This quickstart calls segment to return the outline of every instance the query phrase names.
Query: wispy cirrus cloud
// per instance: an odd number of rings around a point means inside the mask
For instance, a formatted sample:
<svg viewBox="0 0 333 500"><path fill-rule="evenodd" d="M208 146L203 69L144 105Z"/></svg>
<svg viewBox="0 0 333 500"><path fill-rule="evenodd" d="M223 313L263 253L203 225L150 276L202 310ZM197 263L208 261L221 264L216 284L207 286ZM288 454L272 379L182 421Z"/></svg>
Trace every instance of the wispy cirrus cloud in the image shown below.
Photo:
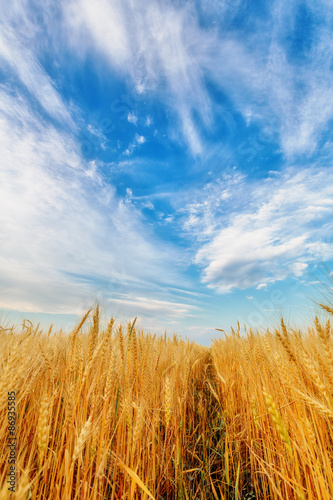
<svg viewBox="0 0 333 500"><path fill-rule="evenodd" d="M59 14L45 20L45 29L55 37L54 50L59 42L57 35L59 31L64 35L61 45L74 47L79 58L94 51L123 77L128 78L138 94L156 96L179 116L179 125L192 153L196 155L204 152L203 130L212 131L215 121L223 118L224 109L218 106L207 86L207 79L213 80L223 90L247 123L258 123L271 137L279 140L283 152L289 157L301 153L312 154L333 116L332 75L331 63L332 51L329 24L333 10L331 5L323 1L319 4L312 2L288 4L281 0L271 3L259 25L244 37L241 26L237 32L230 30L230 19L242 11L242 2L201 2L198 10L185 3L176 5L167 1L158 4L149 1L143 9L139 2L97 0L93 4L85 0L74 0L58 5L62 9L64 24ZM27 32L31 35L35 27L31 21L34 3L15 1L6 15L0 47L3 56L15 69L21 79L42 105L58 119L71 119L48 76L41 71L40 65L29 47L24 44ZM312 16L314 20L308 33L302 33L304 47L297 47L297 31L303 15ZM202 15L211 20L205 29L199 22ZM20 21L19 37L15 31L18 17ZM58 26L58 32L54 31L47 23Z"/></svg>
<svg viewBox="0 0 333 500"><path fill-rule="evenodd" d="M101 65L107 62L111 70L115 70L133 86L138 94L159 98L166 107L179 117L179 127L193 154L199 155L205 152L205 133L212 133L217 122L224 119L225 108L219 104L207 85L210 79L222 90L247 124L256 123L271 139L279 142L282 151L288 156L314 153L333 116L332 73L332 50L330 24L333 14L333 9L329 2L288 3L283 0L276 0L267 6L265 14L256 23L253 12L249 17L251 28L247 33L245 20L236 30L229 25L233 17L242 15L243 2L200 2L195 6L185 2L176 4L168 1L157 3L149 1L143 9L140 2L98 0L93 3L83 0L72 0L51 8L51 1L45 3L44 10L53 12L53 17L45 17L43 34L48 36L48 48L53 35L53 49L56 53L59 43L66 50L73 47L79 60L94 52ZM49 77L41 71L41 66L26 41L27 34L42 54L44 49L38 47L37 38L40 34L31 20L35 7L33 2L16 0L3 18L0 48L2 55L18 74L21 80L40 102L55 118L70 120L70 116ZM307 18L307 30L298 35ZM202 17L207 20L206 27L201 23ZM179 141L179 134L169 135Z"/></svg>
<svg viewBox="0 0 333 500"><path fill-rule="evenodd" d="M13 3L7 13L1 17L2 33L0 40L0 63L12 77L12 85L0 85L0 144L2 155L0 175L0 198L1 250L0 265L2 296L1 306L27 311L66 312L80 311L83 304L90 304L95 297L115 300L115 292L129 287L142 290L157 287L157 283L174 285L179 283L180 271L184 258L171 243L159 241L145 225L140 211L116 193L116 187L105 181L102 171L103 164L83 157L72 115L72 106L63 99L54 82L39 61L40 54L34 41L40 30L31 20L31 3L18 1ZM88 122L87 129L101 141L104 149L106 138ZM169 294L162 288L158 309L166 307ZM132 148L142 145L147 139L136 133ZM187 309L178 304L179 313L183 314ZM20 18L22 24L19 30L14 29ZM151 313L152 318L157 310L154 306ZM51 21L47 16L45 22Z"/></svg>
<svg viewBox="0 0 333 500"><path fill-rule="evenodd" d="M0 141L2 166L0 170L1 282L5 292L3 304L21 309L72 312L93 296L102 297L156 322L159 314L175 318L169 324L200 314L199 302L206 299L197 292L207 286L209 298L217 301L212 291L228 292L235 289L254 288L252 295L269 292L269 285L290 276L300 277L317 257L328 259L333 246L327 237L332 229L332 145L328 134L333 117L331 28L333 8L328 0L297 2L278 0L258 6L245 1L189 1L87 0L54 1L14 0L0 14L0 67L4 83L0 87ZM267 147L259 165L256 147L248 162L242 144L260 137ZM188 287L200 272L203 285L174 297L177 287Z"/></svg>
<svg viewBox="0 0 333 500"><path fill-rule="evenodd" d="M135 311L139 314L145 313L146 314L162 314L172 318L179 318L193 315L198 308L195 305L182 302L171 301L156 299L149 297L134 297L127 294L119 294L122 296L112 299L112 303L124 305L131 308L135 313Z"/></svg>
<svg viewBox="0 0 333 500"><path fill-rule="evenodd" d="M260 125L266 134L279 142L283 153L290 158L298 154L313 154L323 134L327 132L330 121L333 117L332 66L331 22L333 15L332 5L326 2L289 2L278 0L269 4L266 15L249 34L241 29L237 32L223 37L212 51L203 58L203 65L212 77L225 91L248 124L252 123Z"/></svg>
<svg viewBox="0 0 333 500"><path fill-rule="evenodd" d="M51 79L42 67L35 54L29 47L24 44L24 36L21 41L17 33L13 24L9 19L3 18L1 23L0 38L0 60L8 66L9 70L12 70L31 95L50 116L74 129L75 127L71 114ZM22 23L26 23L26 19L22 18Z"/></svg>
<svg viewBox="0 0 333 500"><path fill-rule="evenodd" d="M179 116L182 132L194 155L204 153L203 129L210 132L216 120L223 119L224 108L216 105L215 98L207 88L207 79L211 79L223 90L247 124L256 123L272 138L279 141L283 152L288 156L305 153L311 155L333 116L332 75L331 63L332 51L329 22L332 17L332 7L324 1L321 8L312 2L288 4L279 0L267 6L267 11L256 27L253 18L250 32L245 35L244 26L235 31L230 29L230 20L242 11L242 2L199 2L198 10L185 3L175 6L172 2L156 3L148 2L142 10L140 2L111 2L100 0L92 4L85 0L74 0L64 6L65 17L73 44L81 54L84 49L91 50L90 40L98 53L123 75L129 77L137 92L156 95ZM306 46L298 47L297 31L302 20L302 14L314 17L313 28L310 33L302 33ZM199 22L200 15L207 16L210 21L205 29ZM295 57L299 52L303 57Z"/></svg>
<svg viewBox="0 0 333 500"><path fill-rule="evenodd" d="M72 310L94 295L102 281L104 294L112 293L112 280L130 283L156 281L157 275L159 280L173 283L177 273L172 270L180 255L168 245L159 245L156 239L144 228L139 211L127 205L117 196L113 185L105 184L96 164L85 160L81 157L79 145L71 135L57 130L34 111L23 97L11 92L5 87L0 87L0 145L2 153L2 164L0 175L1 272L2 284L7 293L2 305L28 310Z"/></svg>
<svg viewBox="0 0 333 500"><path fill-rule="evenodd" d="M198 20L189 6L177 8L170 2L157 3L149 1L143 10L141 2L116 1L111 3L106 0L98 0L93 3L83 0L74 0L64 5L64 13L72 44L81 53L84 48L91 51L91 41L96 49L119 73L129 77L139 94L144 93L162 95L167 105L176 111L180 119L180 126L193 154L202 153L202 142L194 118L194 113L198 113L202 121L207 125L211 124L212 116L210 97L205 87L204 76L197 55L198 50L202 50L202 44L207 45L209 36L199 29Z"/></svg>
<svg viewBox="0 0 333 500"><path fill-rule="evenodd" d="M225 189L218 188L216 183L207 186L202 199L187 206L188 213L183 224L185 230L195 238L197 250L194 263L202 267L202 281L210 287L223 292L254 287L261 288L265 285L285 279L290 276L301 276L312 261L329 259L333 250L333 243L327 239L333 228L333 168L327 168L323 170L316 167L309 167L300 171L291 167L279 176L269 177L261 181L250 181L236 174L233 181L229 178L224 181ZM221 193L228 193L225 201ZM206 225L208 216L211 225ZM241 205L246 200L246 205Z"/></svg>

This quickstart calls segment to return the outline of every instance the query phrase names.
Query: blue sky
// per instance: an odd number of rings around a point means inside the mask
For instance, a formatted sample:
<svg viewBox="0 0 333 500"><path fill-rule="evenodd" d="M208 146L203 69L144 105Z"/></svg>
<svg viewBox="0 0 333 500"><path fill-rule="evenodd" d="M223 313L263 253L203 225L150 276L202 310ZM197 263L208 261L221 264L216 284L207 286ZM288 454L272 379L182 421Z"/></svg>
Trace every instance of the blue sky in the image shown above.
<svg viewBox="0 0 333 500"><path fill-rule="evenodd" d="M12 0L0 14L0 306L3 319L27 317L69 325L89 306L98 300L108 314L113 313L122 320L138 316L141 325L157 331L177 332L207 344L216 327L227 329L238 321L257 327L275 324L282 312L290 322L307 322L315 308L311 300L317 298L321 262L332 262L333 190L332 141L333 105L333 5L329 0L264 2L197 0L190 1L84 0L50 1Z"/></svg>

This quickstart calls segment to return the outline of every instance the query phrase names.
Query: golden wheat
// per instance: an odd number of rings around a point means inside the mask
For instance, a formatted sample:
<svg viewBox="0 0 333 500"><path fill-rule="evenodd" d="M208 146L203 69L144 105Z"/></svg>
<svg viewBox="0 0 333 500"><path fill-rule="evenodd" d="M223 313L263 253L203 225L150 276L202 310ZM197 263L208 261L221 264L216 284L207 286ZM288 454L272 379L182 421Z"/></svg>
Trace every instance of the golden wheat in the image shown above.
<svg viewBox="0 0 333 500"><path fill-rule="evenodd" d="M0 328L1 441L0 498L10 498L6 484L9 450L6 445L7 421L7 392L15 391L17 417L16 488L13 499L122 499L244 499L333 499L333 396L331 325L315 319L314 327L302 332L292 330L282 321L275 335L267 331L263 334L249 330L242 334L239 326L207 348L179 338L144 334L131 324L115 326L113 318L103 327L98 306L89 321L89 310L69 335L49 329L45 333L26 320L20 330ZM331 314L331 306L322 308Z"/></svg>

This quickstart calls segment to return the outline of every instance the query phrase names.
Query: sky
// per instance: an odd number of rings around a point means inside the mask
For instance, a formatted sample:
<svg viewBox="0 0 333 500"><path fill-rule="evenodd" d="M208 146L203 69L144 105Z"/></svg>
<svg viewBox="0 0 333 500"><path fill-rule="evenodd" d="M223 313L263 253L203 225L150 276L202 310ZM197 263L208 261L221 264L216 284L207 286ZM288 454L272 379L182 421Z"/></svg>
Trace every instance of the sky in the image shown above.
<svg viewBox="0 0 333 500"><path fill-rule="evenodd" d="M275 324L282 315L292 324L308 323L315 311L325 264L330 272L333 253L333 139L333 3L329 0L278 0L253 2L242 0L93 0L13 0L0 10L0 311L3 322L25 318L65 326L73 325L84 311L99 301L105 315L114 314L121 322L138 316L138 324L153 331L175 333L208 345L218 328L227 330L238 321L258 329Z"/></svg>

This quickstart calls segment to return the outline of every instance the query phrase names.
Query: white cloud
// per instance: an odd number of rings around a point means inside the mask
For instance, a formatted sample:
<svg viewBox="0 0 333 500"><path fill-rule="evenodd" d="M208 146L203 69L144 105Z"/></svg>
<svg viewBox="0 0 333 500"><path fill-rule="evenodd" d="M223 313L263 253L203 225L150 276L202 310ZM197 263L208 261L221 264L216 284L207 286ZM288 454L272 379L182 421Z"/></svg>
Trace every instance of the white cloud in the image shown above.
<svg viewBox="0 0 333 500"><path fill-rule="evenodd" d="M267 286L267 284L265 283L261 283L257 285L256 289L265 289Z"/></svg>
<svg viewBox="0 0 333 500"><path fill-rule="evenodd" d="M185 209L181 210L186 216L183 222L183 226L185 230L199 241L208 241L220 226L223 219L219 214L226 217L228 212L233 209L235 211L240 209L244 199L242 195L246 192L245 175L234 170L223 174L220 178L214 179L214 181L208 183L201 189L197 195L192 193L192 198L194 201L188 202ZM228 199L228 205L225 204Z"/></svg>
<svg viewBox="0 0 333 500"><path fill-rule="evenodd" d="M203 124L209 128L212 122L214 104L205 85L205 76L209 75L228 94L248 125L253 122L261 123L267 138L279 137L283 151L288 155L303 153L313 153L321 136L333 114L333 100L331 59L332 50L329 21L332 17L332 7L326 2L320 15L325 17L327 22L318 27L307 57L306 65L290 59L286 43L287 35L292 32L298 5L280 1L271 3L271 14L266 21L262 19L261 27L246 37L237 32L237 38L229 31L225 15L233 16L242 2L204 2L201 6L204 12L213 14L224 27L223 37L219 37L218 31L200 28L194 9L173 7L167 2L158 6L149 1L143 11L139 2L113 2L113 8L117 13L121 29L121 39L126 50L118 52L119 39L116 44L103 36L107 24L115 21L108 18L109 9L105 7L106 2L97 0L91 8L94 12L93 18L99 16L99 23L95 24L85 13L86 0L75 0L69 9L78 13L71 21L77 37L84 26L88 30L99 51L120 71L129 75L140 93L159 93L160 87L164 90L160 97L176 110L181 120L183 133L194 155L203 153L203 146L200 128L193 118L195 112L199 115ZM319 7L310 2L308 7L318 15ZM81 42L76 41L76 45L82 47Z"/></svg>
<svg viewBox="0 0 333 500"><path fill-rule="evenodd" d="M144 144L146 142L146 138L144 136L136 134L135 139L138 144Z"/></svg>
<svg viewBox="0 0 333 500"><path fill-rule="evenodd" d="M229 179L228 189L232 192L230 199L223 204L222 197L218 195L218 190L222 191L221 183L216 183L216 187L204 190L203 199L189 205L187 218L184 223L184 228L197 242L198 248L194 262L202 268L202 281L211 288L215 288L222 292L227 292L235 288L242 289L253 287L262 288L268 284L278 280L282 280L289 276L299 276L306 270L309 263L316 260L332 257L333 245L326 241L327 235L332 233L333 225L333 168L319 169L315 166L298 172L291 168L287 169L281 177L261 182L239 181L232 184ZM248 202L242 206L242 199Z"/></svg>
<svg viewBox="0 0 333 500"><path fill-rule="evenodd" d="M129 296L124 298L113 298L111 303L117 303L125 305L131 307L133 311L137 311L138 314L143 313L142 312L167 315L169 317L185 317L193 314L194 310L195 312L198 307L184 303L170 301L155 299L148 297L131 297Z"/></svg>
<svg viewBox="0 0 333 500"><path fill-rule="evenodd" d="M146 208L150 210L154 210L154 206L152 202L150 201L146 201L148 202L143 202L142 205L143 208Z"/></svg>
<svg viewBox="0 0 333 500"><path fill-rule="evenodd" d="M333 117L333 89L331 83L333 74L331 63L333 52L330 25L333 18L333 5L326 2L307 2L307 7L315 16L317 23L306 57L306 62L290 56L288 41L292 38L296 17L300 3L278 0L270 4L271 14L266 21L263 19L257 30L243 38L242 33L237 33L237 38L227 34L217 43L214 51L207 52L202 60L202 65L232 99L234 104L248 124L255 122L261 124L268 139L272 138L279 139L283 152L288 156L305 153L311 155L315 150L323 132L327 131L328 124Z"/></svg>
<svg viewBox="0 0 333 500"><path fill-rule="evenodd" d="M146 138L144 136L137 134L135 134L135 137L133 142L128 146L124 152L125 157L126 156L130 156L136 148L145 143L146 142Z"/></svg>
<svg viewBox="0 0 333 500"><path fill-rule="evenodd" d="M332 5L328 2L306 2L324 19L314 37L304 65L289 58L285 44L288 25L293 23L296 3L284 1L270 3L273 14L248 36L234 35L223 22L234 15L241 1L201 1L207 16L220 13L221 30L201 27L192 2L156 2L148 0L144 5L137 0L72 0L56 4L63 9L64 25L57 24L61 16L45 19L43 31L30 21L31 5L28 1L13 0L1 13L0 58L6 72L18 78L11 90L0 87L0 142L2 167L0 173L0 265L4 304L22 309L71 311L102 287L106 291L109 283L150 284L159 276L162 281L177 281L179 262L185 266L188 259L179 255L172 246L157 241L143 224L132 193L121 201L112 186L105 185L97 162L83 160L73 133L75 127L70 108L41 63L52 43L48 36L54 35L55 65L62 62L61 52L67 56L70 43L80 58L90 57L105 70L105 63L143 97L160 98L168 107L169 122L177 125L170 125L169 137L179 140L179 127L194 156L207 153L200 127L212 128L214 115L219 113L206 86L206 81L213 81L227 96L248 124L260 123L268 136L278 137L285 155L314 152L333 115L332 52L329 24L332 20ZM313 166L298 173L289 168L279 176L272 170L270 179L250 183L242 174L230 173L206 186L202 197L187 206L184 228L195 240L196 263L201 266L204 284L224 292L237 288L262 287L290 275L301 276L313 259L331 257L332 245L324 239L332 230L332 167L322 171ZM147 141L145 136L136 134L125 153L129 155ZM168 299L153 299L151 310L168 312ZM189 194L159 193L155 197L177 197L184 206ZM98 129L88 125L89 132L99 138L103 148L104 137ZM177 303L176 314L190 314L187 305ZM165 218L165 222L178 222L176 213ZM57 120L57 126L51 126L44 116ZM133 307L140 304L140 299L132 297ZM21 95L16 94L19 84L25 88ZM66 125L67 133L59 131L59 125ZM134 112L128 120L137 123ZM29 94L30 106L25 98Z"/></svg>
<svg viewBox="0 0 333 500"><path fill-rule="evenodd" d="M106 150L106 145L107 139L101 130L94 127L90 124L88 124L87 129L90 133L91 134L96 138L98 142L97 142L101 149Z"/></svg>
<svg viewBox="0 0 333 500"><path fill-rule="evenodd" d="M138 116L133 113L129 113L127 117L127 120L131 123L135 125L137 125L138 120Z"/></svg>
<svg viewBox="0 0 333 500"><path fill-rule="evenodd" d="M189 2L176 5L168 1L160 3L148 0L143 8L139 0L94 0L72 0L59 3L64 24L59 26L57 17L47 18L44 36L54 35L54 51L59 52L59 44L67 54L69 44L81 59L95 50L96 63L107 64L124 78L143 96L158 96L179 118L179 123L184 137L194 155L203 154L206 150L200 127L212 128L214 114L225 120L226 110L218 108L207 88L206 81L211 79L224 91L248 124L255 122L261 125L267 140L278 139L283 152L288 156L305 153L313 154L333 115L333 99L331 58L333 53L331 41L330 23L333 18L333 5L328 1L306 2L308 8L319 21L306 56L306 64L291 58L288 49L288 41L293 32L299 3L282 0L274 1L269 5L270 13L257 24L258 28L243 36L243 32L230 30L230 20L242 6L241 0L218 2L214 0L200 2L201 13L209 19L208 27L215 19L222 29L205 28L200 25L194 3ZM24 41L28 32L33 31L37 48L39 32L29 19L31 12L28 2L16 0L2 15L4 21L0 46L0 54L15 70L22 81L45 109L57 119L69 120L70 116L50 79L43 71L40 63ZM179 130L170 130L170 136L179 141ZM136 124L135 115L129 114L129 120ZM235 132L235 123L228 126ZM48 1L41 9L47 11Z"/></svg>
<svg viewBox="0 0 333 500"><path fill-rule="evenodd" d="M296 262L290 266L290 268L293 274L298 277L302 275L307 268L308 266L308 264L303 262Z"/></svg>
<svg viewBox="0 0 333 500"><path fill-rule="evenodd" d="M153 236L148 234L142 222L140 213L117 197L113 187L105 184L96 163L84 161L80 154L79 146L71 136L47 124L40 115L36 114L24 98L13 95L4 87L0 87L0 141L1 157L0 184L0 245L1 249L0 260L1 288L4 292L1 297L1 306L31 311L66 312L80 311L83 304L102 294L108 295L114 281L119 281L125 286L156 282L156 278L171 284L177 282L177 267L183 258L169 245L164 243L160 246Z"/></svg>
<svg viewBox="0 0 333 500"><path fill-rule="evenodd" d="M204 78L198 53L203 52L208 45L212 46L216 38L200 29L195 15L189 5L181 8L174 7L171 3L159 4L150 0L143 7L140 1L116 0L111 3L106 0L97 0L92 3L87 0L74 0L63 4L68 34L79 55L84 50L91 50L91 42L99 54L123 75L128 76L139 94L156 93L178 114L183 134L193 153L198 155L202 150L201 139L194 118L194 113L198 114L205 125L211 124L212 120L211 102L205 87Z"/></svg>
<svg viewBox="0 0 333 500"><path fill-rule="evenodd" d="M127 31L128 25L126 25L126 12L125 5L120 0L116 0L112 3L106 0L99 0L93 3L87 0L83 0L76 2L67 2L64 5L68 24L72 29L79 30L80 33L72 31L73 43L77 44L77 40L73 38L78 35L80 36L79 42L83 44L82 48L88 48L90 41L86 38L86 34L83 30L85 25L92 35L97 48L106 54L109 61L120 69L124 63L128 63L131 59L131 53L133 49L130 45Z"/></svg>
<svg viewBox="0 0 333 500"><path fill-rule="evenodd" d="M58 92L49 76L45 71L32 51L20 41L14 28L11 24L10 19L6 19L3 10L0 26L1 26L0 35L0 57L15 73L28 90L50 116L58 120L65 123L74 129L75 126L71 116Z"/></svg>

